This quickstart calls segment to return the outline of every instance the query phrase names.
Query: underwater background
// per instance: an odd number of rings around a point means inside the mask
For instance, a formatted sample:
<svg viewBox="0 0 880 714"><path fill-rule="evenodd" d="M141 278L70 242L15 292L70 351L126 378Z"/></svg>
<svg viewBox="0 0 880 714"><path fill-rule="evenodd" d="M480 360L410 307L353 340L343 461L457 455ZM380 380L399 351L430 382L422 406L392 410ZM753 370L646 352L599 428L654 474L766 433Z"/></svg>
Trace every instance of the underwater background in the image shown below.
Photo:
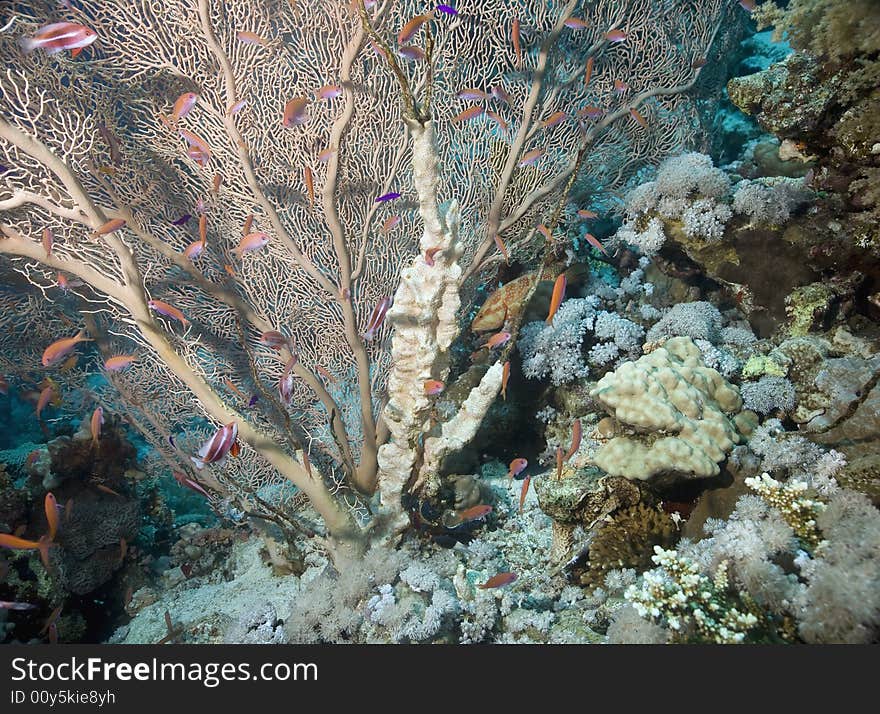
<svg viewBox="0 0 880 714"><path fill-rule="evenodd" d="M0 641L7 643L877 643L880 629L880 6L875 0L601 0L423 3L412 0L140 0L0 2Z"/></svg>

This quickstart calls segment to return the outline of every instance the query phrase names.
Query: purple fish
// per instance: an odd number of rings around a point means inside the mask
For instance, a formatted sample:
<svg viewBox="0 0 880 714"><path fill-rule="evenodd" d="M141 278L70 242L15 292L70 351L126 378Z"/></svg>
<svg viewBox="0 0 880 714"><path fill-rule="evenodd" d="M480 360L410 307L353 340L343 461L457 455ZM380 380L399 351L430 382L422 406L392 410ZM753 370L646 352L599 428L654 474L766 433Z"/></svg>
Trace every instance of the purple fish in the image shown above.
<svg viewBox="0 0 880 714"><path fill-rule="evenodd" d="M173 447L171 448L176 448L176 445L172 436L169 435L168 438L169 444Z"/></svg>
<svg viewBox="0 0 880 714"><path fill-rule="evenodd" d="M259 395L257 394L253 394L249 400L248 404L248 408L252 407L256 404L259 399Z"/></svg>
<svg viewBox="0 0 880 714"><path fill-rule="evenodd" d="M293 396L294 376L291 371L298 361L296 354L293 354L286 366L279 381L279 393L282 403L286 406L290 406Z"/></svg>
<svg viewBox="0 0 880 714"><path fill-rule="evenodd" d="M196 457L190 457L197 469L202 469L207 464L216 464L222 466L226 459L227 454L237 439L238 428L237 423L233 421L217 430L215 434L202 446Z"/></svg>
<svg viewBox="0 0 880 714"><path fill-rule="evenodd" d="M9 169L8 167L4 165L0 165L0 175L1 175L7 172Z"/></svg>
<svg viewBox="0 0 880 714"><path fill-rule="evenodd" d="M401 197L401 194L396 192L391 192L383 195L375 199L375 203L385 202L389 201L394 200Z"/></svg>
<svg viewBox="0 0 880 714"><path fill-rule="evenodd" d="M179 226L186 224L192 217L189 213L181 215L181 217L171 222L172 225Z"/></svg>
<svg viewBox="0 0 880 714"><path fill-rule="evenodd" d="M436 6L436 10L442 13L449 15L453 15L453 16L458 14L456 8L446 4L439 4Z"/></svg>

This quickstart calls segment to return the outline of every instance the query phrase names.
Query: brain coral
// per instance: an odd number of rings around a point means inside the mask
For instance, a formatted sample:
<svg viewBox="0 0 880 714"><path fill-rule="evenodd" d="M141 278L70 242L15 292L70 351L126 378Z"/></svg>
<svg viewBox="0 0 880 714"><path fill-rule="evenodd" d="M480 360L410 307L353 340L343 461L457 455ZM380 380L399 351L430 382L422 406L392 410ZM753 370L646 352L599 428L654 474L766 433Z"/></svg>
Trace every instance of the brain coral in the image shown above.
<svg viewBox="0 0 880 714"><path fill-rule="evenodd" d="M623 435L615 436L597 451L594 462L609 474L637 480L647 480L660 474L673 479L710 477L719 474L719 464L741 439L736 422L729 414L740 413L742 401L736 387L730 384L715 370L705 366L699 349L689 337L677 337L669 340L661 347L633 362L625 363L599 380L591 395L604 405L619 423Z"/></svg>

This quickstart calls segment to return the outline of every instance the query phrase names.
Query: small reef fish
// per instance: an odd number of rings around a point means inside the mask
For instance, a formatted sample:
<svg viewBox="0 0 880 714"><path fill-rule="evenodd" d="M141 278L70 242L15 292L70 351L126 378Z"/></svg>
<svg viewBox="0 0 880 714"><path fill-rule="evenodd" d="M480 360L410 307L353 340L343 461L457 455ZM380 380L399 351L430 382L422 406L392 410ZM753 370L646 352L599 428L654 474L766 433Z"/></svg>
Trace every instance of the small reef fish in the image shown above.
<svg viewBox="0 0 880 714"><path fill-rule="evenodd" d="M242 239L237 248L233 249L231 252L237 255L238 259L242 257L244 253L258 251L268 244L269 240L269 236L263 232L254 232L247 235Z"/></svg>
<svg viewBox="0 0 880 714"><path fill-rule="evenodd" d="M107 146L110 153L111 162L117 167L121 165L122 161L122 155L118 139L108 126L103 123L99 123L97 127L100 136Z"/></svg>
<svg viewBox="0 0 880 714"><path fill-rule="evenodd" d="M469 508L459 513L457 519L459 523L463 523L483 518L489 515L492 511L493 507L489 505L481 504Z"/></svg>
<svg viewBox="0 0 880 714"><path fill-rule="evenodd" d="M200 240L189 244L183 252L184 256L190 260L194 260L201 255L204 249L204 242Z"/></svg>
<svg viewBox="0 0 880 714"><path fill-rule="evenodd" d="M20 44L24 52L28 53L36 49L43 49L50 55L65 50L73 50L77 54L96 40L98 36L94 30L86 26L69 22L58 22L43 26L31 37L21 38Z"/></svg>
<svg viewBox="0 0 880 714"><path fill-rule="evenodd" d="M320 100L330 100L339 97L343 92L342 86L334 85L325 85L318 89L315 93L316 98Z"/></svg>
<svg viewBox="0 0 880 714"><path fill-rule="evenodd" d="M14 602L6 601L0 601L0 609L10 610L17 611L25 611L35 609L37 609L37 606L29 603Z"/></svg>
<svg viewBox="0 0 880 714"><path fill-rule="evenodd" d="M512 460L509 465L508 478L511 479L523 472L527 468L528 464L527 459L519 457Z"/></svg>
<svg viewBox="0 0 880 714"><path fill-rule="evenodd" d="M605 33L605 37L609 42L614 43L619 43L624 41L628 38L628 34L622 30L616 29Z"/></svg>
<svg viewBox="0 0 880 714"><path fill-rule="evenodd" d="M82 281L76 280L69 280L64 274L59 272L56 277L56 284L62 291L67 292L74 287L79 287L83 285Z"/></svg>
<svg viewBox="0 0 880 714"><path fill-rule="evenodd" d="M490 92L495 99L509 105L513 104L512 103L512 99L508 93L504 89L501 85L492 85L490 88Z"/></svg>
<svg viewBox="0 0 880 714"><path fill-rule="evenodd" d="M206 214L202 214L199 218L199 233L200 241L204 247L206 242L207 234L207 218Z"/></svg>
<svg viewBox="0 0 880 714"><path fill-rule="evenodd" d="M227 377L224 381L224 385L233 392L237 395L243 399L246 399L246 395Z"/></svg>
<svg viewBox="0 0 880 714"><path fill-rule="evenodd" d="M552 324L553 319L561 303L564 299L567 283L565 273L561 273L556 279L554 285L548 315L545 322L548 325Z"/></svg>
<svg viewBox="0 0 880 714"><path fill-rule="evenodd" d="M546 129L554 127L560 124L567 118L567 114L563 111L557 111L551 115L540 124L540 129Z"/></svg>
<svg viewBox="0 0 880 714"><path fill-rule="evenodd" d="M700 69L708 64L708 60L704 57L698 58L693 61L691 65L692 69Z"/></svg>
<svg viewBox="0 0 880 714"><path fill-rule="evenodd" d="M112 495L117 497L122 498L122 495L116 491L102 484L95 484L96 489L100 491L109 495Z"/></svg>
<svg viewBox="0 0 880 714"><path fill-rule="evenodd" d="M424 14L415 16L404 25L397 35L397 41L399 45L405 44L415 35L425 22L433 18L433 13L426 13Z"/></svg>
<svg viewBox="0 0 880 714"><path fill-rule="evenodd" d="M481 589L490 589L504 586L511 583L516 580L517 576L515 573L509 572L503 572L492 576L486 583L476 586Z"/></svg>
<svg viewBox="0 0 880 714"><path fill-rule="evenodd" d="M618 79L617 78L614 82L613 92L616 94L621 95L630 89L630 85Z"/></svg>
<svg viewBox="0 0 880 714"><path fill-rule="evenodd" d="M547 226L543 224L539 224L536 228L541 234L548 242L552 242L553 238L552 234L550 230Z"/></svg>
<svg viewBox="0 0 880 714"><path fill-rule="evenodd" d="M289 345L289 340L281 332L272 330L261 333L259 340L260 343L274 350L280 350L284 347Z"/></svg>
<svg viewBox="0 0 880 714"><path fill-rule="evenodd" d="M509 379L510 373L510 365L509 361L505 361L502 368L502 372L501 393L502 397L506 402L506 394L507 384Z"/></svg>
<svg viewBox="0 0 880 714"><path fill-rule="evenodd" d="M208 492L197 482L189 478L183 473L179 471L173 471L172 473L176 481L181 485L202 495L206 498L210 498Z"/></svg>
<svg viewBox="0 0 880 714"><path fill-rule="evenodd" d="M92 233L90 237L94 238L107 235L120 229L126 225L126 221L124 219L116 218L108 221L103 224Z"/></svg>
<svg viewBox="0 0 880 714"><path fill-rule="evenodd" d="M441 393L445 388L445 383L439 380L429 379L430 380L425 380L423 386L425 394L429 396L435 395Z"/></svg>
<svg viewBox="0 0 880 714"><path fill-rule="evenodd" d="M48 557L48 549L51 544L48 535L42 535L38 541L27 540L10 534L0 534L0 547L5 547L10 549L25 550L38 550L44 566L48 569L49 560Z"/></svg>
<svg viewBox="0 0 880 714"><path fill-rule="evenodd" d="M395 200L401 197L401 194L397 192L390 192L377 197L374 201L374 203L380 203Z"/></svg>
<svg viewBox="0 0 880 714"><path fill-rule="evenodd" d="M178 97L174 103L171 116L171 121L175 123L189 114L198 101L199 95L194 92L185 92Z"/></svg>
<svg viewBox="0 0 880 714"><path fill-rule="evenodd" d="M477 105L473 105L460 113L453 118L451 122L458 123L472 120L481 116L487 111L483 106Z"/></svg>
<svg viewBox="0 0 880 714"><path fill-rule="evenodd" d="M494 111L488 110L486 113L488 117L497 123L501 130L506 132L508 130L509 126L508 122L503 119L498 113Z"/></svg>
<svg viewBox="0 0 880 714"><path fill-rule="evenodd" d="M435 9L441 13L453 16L459 15L457 9L450 5L446 4L438 4Z"/></svg>
<svg viewBox="0 0 880 714"><path fill-rule="evenodd" d="M300 96L290 100L285 104L282 120L282 125L288 128L302 125L308 121L309 117L307 111L309 101L308 97Z"/></svg>
<svg viewBox="0 0 880 714"><path fill-rule="evenodd" d="M572 29L586 29L589 25L588 21L581 18L575 17L570 17L564 21L565 27Z"/></svg>
<svg viewBox="0 0 880 714"><path fill-rule="evenodd" d="M165 302L160 300L148 300L148 307L157 313L178 321L186 328L190 323L180 310Z"/></svg>
<svg viewBox="0 0 880 714"><path fill-rule="evenodd" d="M263 46L266 44L266 40L256 33L249 31L237 31L236 34L237 39L243 44L250 45L257 44Z"/></svg>
<svg viewBox="0 0 880 714"><path fill-rule="evenodd" d="M224 177L218 173L214 175L212 186L212 192L217 195L222 184L223 178Z"/></svg>
<svg viewBox="0 0 880 714"><path fill-rule="evenodd" d="M524 154L520 161L518 162L517 166L521 168L527 166L534 165L546 154L546 150L542 149L533 149Z"/></svg>
<svg viewBox="0 0 880 714"><path fill-rule="evenodd" d="M596 119L602 116L604 112L601 108L589 105L578 111L578 117L583 118Z"/></svg>
<svg viewBox="0 0 880 714"><path fill-rule="evenodd" d="M102 427L104 423L103 409L100 405L94 411L90 420L90 432L92 436L92 445L96 447L99 441Z"/></svg>
<svg viewBox="0 0 880 714"><path fill-rule="evenodd" d="M382 229L382 233L386 235L401 222L401 215L395 215L388 218L383 224Z"/></svg>
<svg viewBox="0 0 880 714"><path fill-rule="evenodd" d="M506 264L510 265L509 255L506 246L500 236L497 234L492 237L496 246L502 254L504 258Z"/></svg>
<svg viewBox="0 0 880 714"><path fill-rule="evenodd" d="M469 101L484 101L489 99L490 94L476 88L466 88L457 92L456 96L461 99Z"/></svg>
<svg viewBox="0 0 880 714"><path fill-rule="evenodd" d="M298 360L295 353L287 363L283 372L279 380L278 390L282 403L286 406L290 406L293 395L294 377L292 371Z"/></svg>
<svg viewBox="0 0 880 714"><path fill-rule="evenodd" d="M55 497L51 492L47 492L44 501L44 511L47 519L48 529L48 537L50 541L54 541L58 531L59 525L59 506Z"/></svg>
<svg viewBox="0 0 880 714"><path fill-rule="evenodd" d="M249 234L253 225L254 218L254 214L249 214L246 218L243 227L242 235L245 236Z"/></svg>
<svg viewBox="0 0 880 714"><path fill-rule="evenodd" d="M607 256L608 254L606 250L602 244L591 233L586 233L584 237L590 245L599 250Z"/></svg>
<svg viewBox="0 0 880 714"><path fill-rule="evenodd" d="M490 337L486 344L489 349L494 349L502 346L508 342L511 338L511 332L502 331L495 334Z"/></svg>
<svg viewBox="0 0 880 714"><path fill-rule="evenodd" d="M426 249L424 258L426 263L429 267L433 267L435 264L435 257L437 253L441 251L441 248L437 247Z"/></svg>
<svg viewBox="0 0 880 714"><path fill-rule="evenodd" d="M756 9L756 0L738 0L741 7L750 13Z"/></svg>
<svg viewBox="0 0 880 714"><path fill-rule="evenodd" d="M367 341L371 341L375 336L381 326L388 311L392 305L393 301L391 297L387 296L382 298L374 308L368 321L367 326L361 337Z"/></svg>
<svg viewBox="0 0 880 714"><path fill-rule="evenodd" d="M202 167L206 166L212 155L211 149L206 141L200 136L186 129L180 128L178 132L182 138L186 141L189 147L188 152L188 156L198 163Z"/></svg>
<svg viewBox="0 0 880 714"><path fill-rule="evenodd" d="M511 41L517 60L517 66L522 64L521 32L520 22L518 18L514 18L511 25Z"/></svg>
<svg viewBox="0 0 880 714"><path fill-rule="evenodd" d="M595 219L599 216L596 212L586 209L579 209L577 212L578 217L585 220L590 220Z"/></svg>
<svg viewBox="0 0 880 714"><path fill-rule="evenodd" d="M187 213L182 215L181 217L173 221L171 221L171 225L178 226L184 225L192 219L192 215Z"/></svg>
<svg viewBox="0 0 880 714"><path fill-rule="evenodd" d="M334 148L327 148L320 152L317 156L318 161L322 163L328 162L332 157L335 152Z"/></svg>
<svg viewBox="0 0 880 714"><path fill-rule="evenodd" d="M42 245L46 253L46 257L50 257L51 255L54 243L54 239L53 232L48 228L44 228L42 235Z"/></svg>
<svg viewBox="0 0 880 714"><path fill-rule="evenodd" d="M315 194L313 173L310 167L306 166L304 169L304 182L309 199L310 206L313 210L315 203Z"/></svg>
<svg viewBox="0 0 880 714"><path fill-rule="evenodd" d="M590 56L586 62L584 79L584 83L585 89L589 84L593 73L594 65L594 57Z"/></svg>
<svg viewBox="0 0 880 714"><path fill-rule="evenodd" d="M38 420L43 411L49 404L55 391L52 387L43 387L43 389L40 393L40 397L37 401L37 418Z"/></svg>
<svg viewBox="0 0 880 714"><path fill-rule="evenodd" d="M629 112L631 116L638 124L644 128L648 128L648 123L644 116L634 108L630 108Z"/></svg>
<svg viewBox="0 0 880 714"><path fill-rule="evenodd" d="M569 449L564 456L564 460L569 460L580 448L582 437L582 427L580 419L575 419L572 428L572 443Z"/></svg>
<svg viewBox="0 0 880 714"><path fill-rule="evenodd" d="M221 466L225 463L226 457L232 445L237 440L238 428L237 423L233 421L217 430L215 434L203 445L196 456L191 457L196 469L201 470L208 464L216 464Z"/></svg>
<svg viewBox="0 0 880 714"><path fill-rule="evenodd" d="M519 504L519 513L522 513L531 478L530 476L526 476L523 480L520 497Z"/></svg>
<svg viewBox="0 0 880 714"><path fill-rule="evenodd" d="M132 363L136 361L136 357L133 353L128 355L116 355L109 358L104 362L104 369L108 371L117 372L128 368Z"/></svg>
<svg viewBox="0 0 880 714"><path fill-rule="evenodd" d="M235 102L229 105L226 112L228 116L233 116L240 112L247 104L247 99L240 99Z"/></svg>
<svg viewBox="0 0 880 714"><path fill-rule="evenodd" d="M44 351L41 362L44 367L49 367L55 365L68 355L80 342L91 341L91 338L86 338L83 329L78 334L72 337L58 340L49 345Z"/></svg>
<svg viewBox="0 0 880 714"><path fill-rule="evenodd" d="M316 365L315 369L319 374L330 382L334 384L338 383L335 377L327 370L320 365Z"/></svg>

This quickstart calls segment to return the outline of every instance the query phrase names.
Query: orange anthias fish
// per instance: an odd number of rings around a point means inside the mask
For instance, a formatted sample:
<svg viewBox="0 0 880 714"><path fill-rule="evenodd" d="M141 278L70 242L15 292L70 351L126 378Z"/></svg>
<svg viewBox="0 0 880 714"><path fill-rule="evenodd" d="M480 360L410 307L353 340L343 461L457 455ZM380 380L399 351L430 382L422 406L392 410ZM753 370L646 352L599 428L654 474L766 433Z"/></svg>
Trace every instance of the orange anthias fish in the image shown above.
<svg viewBox="0 0 880 714"><path fill-rule="evenodd" d="M625 41L628 36L627 32L617 29L609 31L605 34L605 38L612 43L617 43Z"/></svg>
<svg viewBox="0 0 880 714"><path fill-rule="evenodd" d="M283 126L289 128L295 126L300 126L308 121L307 109L309 101L308 97L300 96L292 99L287 102L284 109L282 120Z"/></svg>
<svg viewBox="0 0 880 714"><path fill-rule="evenodd" d="M585 220L590 220L595 219L599 216L596 212L586 209L581 209L577 211L578 217Z"/></svg>
<svg viewBox="0 0 880 714"><path fill-rule="evenodd" d="M533 149L523 155L517 166L521 168L530 165L536 164L545 154L547 150L541 149Z"/></svg>
<svg viewBox="0 0 880 714"><path fill-rule="evenodd" d="M498 234L495 234L493 238L496 246L502 254L507 265L511 264L510 263L509 255L506 246L501 238Z"/></svg>
<svg viewBox="0 0 880 714"><path fill-rule="evenodd" d="M320 365L316 365L315 369L318 373L329 381L334 384L338 383L335 377L327 370Z"/></svg>
<svg viewBox="0 0 880 714"><path fill-rule="evenodd" d="M529 487L530 481L531 476L526 476L522 484L520 497L519 504L519 513L522 513L523 511L524 504Z"/></svg>
<svg viewBox="0 0 880 714"><path fill-rule="evenodd" d="M561 273L556 279L554 284L549 311L546 320L546 324L551 324L556 313L561 303L564 299L567 283L565 273Z"/></svg>
<svg viewBox="0 0 880 714"><path fill-rule="evenodd" d="M39 550L41 559L47 570L49 566L48 550L51 543L47 535L42 536L38 541L27 540L10 534L0 534L0 547L22 550Z"/></svg>
<svg viewBox="0 0 880 714"><path fill-rule="evenodd" d="M191 92L187 92L180 95L176 100L172 108L171 121L175 123L188 114L195 106L198 100L198 94Z"/></svg>
<svg viewBox="0 0 880 714"><path fill-rule="evenodd" d="M446 387L443 381L432 379L425 380L423 386L425 394L429 396L439 394Z"/></svg>
<svg viewBox="0 0 880 714"><path fill-rule="evenodd" d="M249 214L246 218L243 226L243 230L242 235L245 236L251 233L251 229L253 224L254 216L253 214Z"/></svg>
<svg viewBox="0 0 880 714"><path fill-rule="evenodd" d="M486 583L476 586L481 589L490 589L504 586L515 581L518 576L512 572L502 572L492 576Z"/></svg>
<svg viewBox="0 0 880 714"><path fill-rule="evenodd" d="M511 332L502 331L493 335L487 342L486 345L490 350L504 345L511 339Z"/></svg>
<svg viewBox="0 0 880 714"><path fill-rule="evenodd" d="M458 123L472 120L484 114L486 110L483 106L478 105L474 105L455 116L452 120L454 123Z"/></svg>
<svg viewBox="0 0 880 714"><path fill-rule="evenodd" d="M572 429L572 443L568 451L564 456L564 460L568 460L577 453L580 447L582 438L582 427L580 419L576 419L573 424Z"/></svg>
<svg viewBox="0 0 880 714"><path fill-rule="evenodd" d="M48 258L51 256L54 241L53 232L48 228L44 228L42 235L42 244Z"/></svg>
<svg viewBox="0 0 880 714"><path fill-rule="evenodd" d="M540 128L547 129L556 126L564 121L568 117L565 111L557 111L552 114L540 124Z"/></svg>
<svg viewBox="0 0 880 714"><path fill-rule="evenodd" d="M528 464L527 459L519 457L512 460L509 465L508 478L511 479L523 472L527 468Z"/></svg>
<svg viewBox="0 0 880 714"><path fill-rule="evenodd" d="M215 195L217 195L221 186L223 181L223 176L218 173L214 175L212 186L212 190Z"/></svg>
<svg viewBox="0 0 880 714"><path fill-rule="evenodd" d="M110 234L120 229L127 224L124 219L116 218L108 221L103 224L92 233L91 237L94 238Z"/></svg>
<svg viewBox="0 0 880 714"><path fill-rule="evenodd" d="M36 416L39 421L42 410L49 404L49 403L53 396L54 390L52 386L44 387L40 393L36 407Z"/></svg>
<svg viewBox="0 0 880 714"><path fill-rule="evenodd" d="M384 221L381 232L386 235L401 222L401 215L393 215Z"/></svg>
<svg viewBox="0 0 880 714"><path fill-rule="evenodd" d="M594 57L590 56L587 61L585 70L584 85L586 87L589 85L592 75L594 67Z"/></svg>
<svg viewBox="0 0 880 714"><path fill-rule="evenodd" d="M102 427L104 423L103 408L100 406L94 410L90 420L90 430L92 437L92 445L96 447L99 441Z"/></svg>
<svg viewBox="0 0 880 714"><path fill-rule="evenodd" d="M165 302L160 300L150 300L148 303L148 307L158 313L178 321L185 327L189 326L189 322L180 310Z"/></svg>
<svg viewBox="0 0 880 714"><path fill-rule="evenodd" d="M464 523L482 518L488 515L493 510L492 506L481 504L482 505L473 506L458 514L458 519L460 523Z"/></svg>
<svg viewBox="0 0 880 714"><path fill-rule="evenodd" d="M397 38L398 44L402 45L408 42L418 31L425 22L433 18L433 13L426 13L421 15L417 15L407 22L399 32Z"/></svg>
<svg viewBox="0 0 880 714"><path fill-rule="evenodd" d="M207 234L207 218L206 214L199 215L199 232L200 240L203 249L206 242Z"/></svg>
<svg viewBox="0 0 880 714"><path fill-rule="evenodd" d="M269 243L269 236L263 232L253 232L243 237L238 246L230 252L241 258L244 253L257 251Z"/></svg>
<svg viewBox="0 0 880 714"><path fill-rule="evenodd" d="M629 112L631 116L638 124L644 128L648 128L648 123L644 116L634 108L630 108Z"/></svg>
<svg viewBox="0 0 880 714"><path fill-rule="evenodd" d="M109 357L104 363L105 370L110 371L120 371L130 366L132 363L136 361L136 357L133 353L128 355L117 355Z"/></svg>
<svg viewBox="0 0 880 714"><path fill-rule="evenodd" d="M320 100L329 100L340 96L343 91L342 87L335 85L324 85L315 92L315 97Z"/></svg>
<svg viewBox="0 0 880 714"><path fill-rule="evenodd" d="M425 262L429 267L433 267L435 264L435 257L442 249L439 247L434 247L426 250L424 256Z"/></svg>
<svg viewBox="0 0 880 714"><path fill-rule="evenodd" d="M250 45L257 44L262 46L266 44L266 40L256 33L249 31L239 31L235 33L237 38L241 43Z"/></svg>
<svg viewBox="0 0 880 714"><path fill-rule="evenodd" d="M519 19L514 17L511 27L511 40L517 59L517 64L522 65L522 55L520 35L521 28Z"/></svg>
<svg viewBox="0 0 880 714"><path fill-rule="evenodd" d="M606 250L602 244L591 233L586 233L584 237L590 245L601 251L601 252L607 256L608 254Z"/></svg>
<svg viewBox="0 0 880 714"><path fill-rule="evenodd" d="M502 397L506 402L506 391L510 373L510 365L509 361L505 361L502 368L502 374L501 393Z"/></svg>
<svg viewBox="0 0 880 714"><path fill-rule="evenodd" d="M306 166L304 169L304 181L309 200L310 207L313 209L315 204L315 194L313 174L310 167Z"/></svg>
<svg viewBox="0 0 880 714"><path fill-rule="evenodd" d="M588 21L584 20L584 19L572 16L565 20L564 23L565 26L571 29L586 29L589 25Z"/></svg>
<svg viewBox="0 0 880 714"><path fill-rule="evenodd" d="M48 535L49 540L54 541L58 531L59 523L59 507L56 499L51 492L47 492L44 501L44 509L47 520L49 530Z"/></svg>
<svg viewBox="0 0 880 714"><path fill-rule="evenodd" d="M83 329L78 334L73 337L61 339L49 345L43 353L41 362L44 367L50 367L58 363L72 351L80 342L91 341L91 338L86 338Z"/></svg>

